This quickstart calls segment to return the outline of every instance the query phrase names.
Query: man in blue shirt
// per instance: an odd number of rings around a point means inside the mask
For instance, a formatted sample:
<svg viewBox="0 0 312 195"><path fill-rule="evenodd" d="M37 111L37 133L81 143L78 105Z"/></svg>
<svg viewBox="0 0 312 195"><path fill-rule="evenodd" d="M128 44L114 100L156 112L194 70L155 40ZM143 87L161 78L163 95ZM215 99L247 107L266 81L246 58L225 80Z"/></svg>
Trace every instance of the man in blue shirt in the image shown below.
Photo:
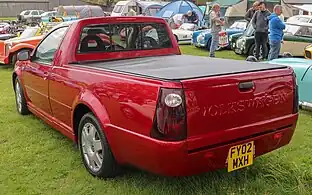
<svg viewBox="0 0 312 195"><path fill-rule="evenodd" d="M283 31L285 28L286 27L284 23L279 17L282 13L282 6L280 5L276 5L273 10L273 12L270 16L269 19L269 23L270 35L269 33L270 49L268 59L268 60L272 60L278 58L280 52L282 40L283 40Z"/></svg>

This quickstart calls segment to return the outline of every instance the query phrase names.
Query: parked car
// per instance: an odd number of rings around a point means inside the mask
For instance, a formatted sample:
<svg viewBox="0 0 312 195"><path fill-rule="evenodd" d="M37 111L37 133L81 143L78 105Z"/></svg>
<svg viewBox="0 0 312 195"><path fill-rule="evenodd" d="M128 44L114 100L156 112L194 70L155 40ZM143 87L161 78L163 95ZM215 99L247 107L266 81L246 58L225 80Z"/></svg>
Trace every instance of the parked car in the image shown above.
<svg viewBox="0 0 312 195"><path fill-rule="evenodd" d="M231 36L233 34L239 33L244 31L246 29L247 21L243 20L239 20L232 24L230 27L219 33L220 38L219 45L220 47L230 49L231 47L229 43L229 36ZM207 29L205 30L199 30L194 32L193 35L192 40L192 44L193 44L197 47L207 48L209 51L210 49L212 35L211 37L211 29Z"/></svg>
<svg viewBox="0 0 312 195"><path fill-rule="evenodd" d="M284 54L285 52L289 53L293 56L302 57L304 56L304 51L303 53L304 48L312 42L312 24L301 23L297 24L293 23L286 23L286 28L284 32L283 43L281 46L280 54ZM235 53L241 55L255 55L255 47L254 32L254 28L250 24L243 34L236 42L236 46L234 49ZM263 58L261 50L260 58ZM269 42L268 40L267 45L269 49Z"/></svg>
<svg viewBox="0 0 312 195"><path fill-rule="evenodd" d="M47 11L49 12L45 12L41 14L41 17L49 17L56 16L57 12L58 11Z"/></svg>
<svg viewBox="0 0 312 195"><path fill-rule="evenodd" d="M84 19L70 22L51 31L37 46L32 53L25 51L19 53L12 77L16 100L17 110L22 116L31 112L67 136L78 144L82 160L89 173L98 177L112 177L119 173L121 165L131 165L158 174L170 176L181 176L197 174L227 167L229 172L252 165L255 158L286 145L290 142L295 129L298 116L297 86L293 70L287 66L249 62L182 55L172 32L165 20L158 18L140 17L109 17ZM119 32L123 27L130 32L124 41L120 41ZM102 41L98 34L108 35L110 43Z"/></svg>
<svg viewBox="0 0 312 195"><path fill-rule="evenodd" d="M298 85L299 93L299 105L304 109L312 110L312 89L311 91L312 85L312 60L310 59L296 58L281 58L266 62L272 64L285 65L289 66L295 71Z"/></svg>
<svg viewBox="0 0 312 195"><path fill-rule="evenodd" d="M10 26L12 26L8 23L4 22L0 22L0 34L8 34L10 31Z"/></svg>
<svg viewBox="0 0 312 195"><path fill-rule="evenodd" d="M40 22L41 18L41 14L45 13L44 12L43 10L26 10L22 11L18 16L17 15L18 21L22 22L31 23L36 22Z"/></svg>
<svg viewBox="0 0 312 195"><path fill-rule="evenodd" d="M184 23L177 29L172 29L172 31L175 37L179 44L191 44L192 36L193 32L197 30L198 30L198 26L196 24L188 23Z"/></svg>
<svg viewBox="0 0 312 195"><path fill-rule="evenodd" d="M50 25L41 26L33 27L27 27L21 34L14 38L9 39L4 41L0 41L0 64L4 64L8 65L12 64L13 66L16 62L18 52L23 51L32 51L35 47L42 39L45 34L55 26L55 24Z"/></svg>
<svg viewBox="0 0 312 195"><path fill-rule="evenodd" d="M245 33L242 32L240 33L236 33L229 36L229 43L231 47L231 50L235 50L236 46L236 41Z"/></svg>
<svg viewBox="0 0 312 195"><path fill-rule="evenodd" d="M0 40L2 41L17 37L17 35L15 34L0 34Z"/></svg>
<svg viewBox="0 0 312 195"><path fill-rule="evenodd" d="M312 59L312 44L308 46L305 48L304 54L304 57L307 59Z"/></svg>
<svg viewBox="0 0 312 195"><path fill-rule="evenodd" d="M312 16L310 15L297 15L293 16L287 19L286 22L289 23L312 23Z"/></svg>

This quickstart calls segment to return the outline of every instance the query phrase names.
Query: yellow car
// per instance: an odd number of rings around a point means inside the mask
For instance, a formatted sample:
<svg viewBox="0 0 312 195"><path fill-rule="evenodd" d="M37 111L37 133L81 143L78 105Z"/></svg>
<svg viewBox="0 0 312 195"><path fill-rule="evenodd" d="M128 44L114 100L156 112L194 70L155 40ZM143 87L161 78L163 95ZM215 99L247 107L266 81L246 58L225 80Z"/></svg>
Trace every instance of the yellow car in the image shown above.
<svg viewBox="0 0 312 195"><path fill-rule="evenodd" d="M307 46L304 51L304 57L307 59L312 59L312 44L308 46Z"/></svg>
<svg viewBox="0 0 312 195"><path fill-rule="evenodd" d="M32 27L28 27L23 31L25 32L19 33L18 32L17 37L20 38L22 34L27 34L27 37L32 37L44 35L57 24L59 23L57 22L50 22L48 23L41 23L40 25Z"/></svg>

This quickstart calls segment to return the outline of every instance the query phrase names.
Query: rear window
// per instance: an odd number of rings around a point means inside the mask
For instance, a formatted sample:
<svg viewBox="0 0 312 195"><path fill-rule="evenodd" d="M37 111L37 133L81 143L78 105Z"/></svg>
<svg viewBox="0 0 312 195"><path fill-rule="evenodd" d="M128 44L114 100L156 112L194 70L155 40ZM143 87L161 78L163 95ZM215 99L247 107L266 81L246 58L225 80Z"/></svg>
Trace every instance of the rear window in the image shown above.
<svg viewBox="0 0 312 195"><path fill-rule="evenodd" d="M82 31L80 41L78 52L80 53L101 52L128 51L131 50L143 50L152 49L171 48L172 44L164 24L154 23L149 24L143 23L145 24L119 24L111 25L89 26L85 27Z"/></svg>

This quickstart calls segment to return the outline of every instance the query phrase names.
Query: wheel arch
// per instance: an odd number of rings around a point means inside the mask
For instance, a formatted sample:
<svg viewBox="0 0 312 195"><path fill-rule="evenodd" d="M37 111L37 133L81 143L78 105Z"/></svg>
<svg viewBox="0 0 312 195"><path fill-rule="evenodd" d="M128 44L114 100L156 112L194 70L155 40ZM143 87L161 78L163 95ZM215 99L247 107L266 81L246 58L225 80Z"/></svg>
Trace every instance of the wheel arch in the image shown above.
<svg viewBox="0 0 312 195"><path fill-rule="evenodd" d="M109 136L107 132L106 133L107 126L111 124L110 123L109 117L105 107L102 104L91 92L85 92L81 94L80 94L74 104L72 114L72 123L73 131L75 138L74 142L75 141L77 144L78 138L78 127L81 119L86 113L91 112L93 113L95 117L99 120L101 126L104 132L107 137L109 143Z"/></svg>

